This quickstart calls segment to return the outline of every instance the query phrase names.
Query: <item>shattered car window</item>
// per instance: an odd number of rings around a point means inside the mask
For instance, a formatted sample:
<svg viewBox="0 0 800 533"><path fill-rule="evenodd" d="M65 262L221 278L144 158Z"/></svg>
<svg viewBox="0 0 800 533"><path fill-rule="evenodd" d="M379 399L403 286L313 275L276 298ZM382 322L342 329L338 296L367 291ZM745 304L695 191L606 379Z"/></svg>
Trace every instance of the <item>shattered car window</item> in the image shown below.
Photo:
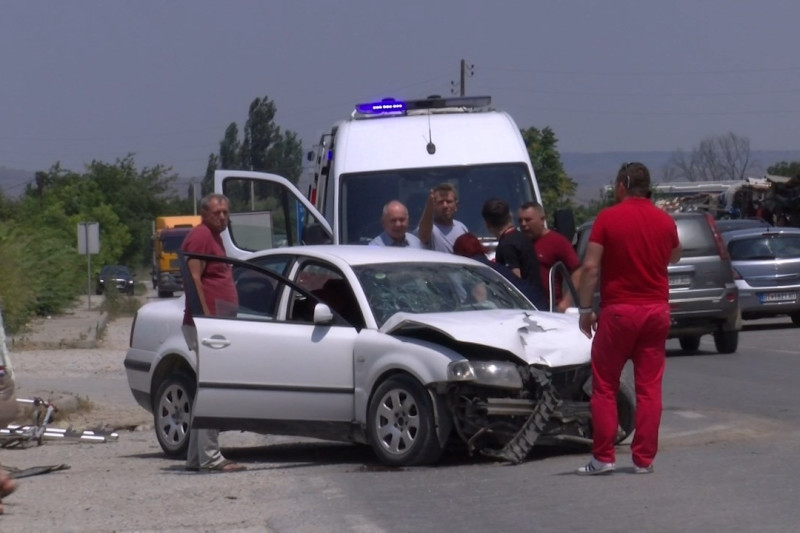
<svg viewBox="0 0 800 533"><path fill-rule="evenodd" d="M488 267L481 266L415 263L366 265L354 268L379 327L396 312L421 313L447 312L497 308L504 309L534 309L530 303L509 283L501 276Z"/></svg>

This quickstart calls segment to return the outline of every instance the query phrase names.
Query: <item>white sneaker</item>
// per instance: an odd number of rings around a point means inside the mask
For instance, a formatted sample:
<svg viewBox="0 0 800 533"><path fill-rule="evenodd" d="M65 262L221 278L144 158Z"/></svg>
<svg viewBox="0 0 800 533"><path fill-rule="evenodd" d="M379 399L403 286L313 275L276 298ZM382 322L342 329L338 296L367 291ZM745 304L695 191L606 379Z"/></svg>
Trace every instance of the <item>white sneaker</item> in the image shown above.
<svg viewBox="0 0 800 533"><path fill-rule="evenodd" d="M615 470L615 463L606 463L598 461L594 457L584 466L577 469L575 474L582 475L599 475L612 474Z"/></svg>
<svg viewBox="0 0 800 533"><path fill-rule="evenodd" d="M634 473L637 474L650 474L654 472L654 468L653 464L648 465L650 466L644 467L634 466Z"/></svg>

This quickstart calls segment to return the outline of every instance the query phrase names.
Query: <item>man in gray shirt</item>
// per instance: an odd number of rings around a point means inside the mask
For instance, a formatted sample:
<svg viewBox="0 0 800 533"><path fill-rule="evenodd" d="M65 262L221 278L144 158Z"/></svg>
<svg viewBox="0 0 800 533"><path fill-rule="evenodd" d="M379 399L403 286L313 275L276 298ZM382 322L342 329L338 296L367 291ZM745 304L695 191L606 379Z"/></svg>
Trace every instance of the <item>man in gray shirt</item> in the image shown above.
<svg viewBox="0 0 800 533"><path fill-rule="evenodd" d="M381 234L368 243L372 246L405 247L414 248L423 248L422 244L417 236L407 232L409 215L406 206L402 203L396 200L392 200L384 206L381 219L381 223L384 230Z"/></svg>
<svg viewBox="0 0 800 533"><path fill-rule="evenodd" d="M456 188L450 183L442 183L432 189L421 218L418 230L418 235L424 246L429 249L444 252L453 253L453 244L457 238L468 231L467 227L461 222L454 219L458 204L458 198Z"/></svg>

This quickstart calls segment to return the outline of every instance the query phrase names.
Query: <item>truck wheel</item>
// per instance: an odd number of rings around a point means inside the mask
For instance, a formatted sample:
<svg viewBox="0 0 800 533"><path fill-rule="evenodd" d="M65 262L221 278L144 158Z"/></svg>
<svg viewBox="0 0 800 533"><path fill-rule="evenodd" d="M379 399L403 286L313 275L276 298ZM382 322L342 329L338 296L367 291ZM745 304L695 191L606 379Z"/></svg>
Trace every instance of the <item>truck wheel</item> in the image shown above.
<svg viewBox="0 0 800 533"><path fill-rule="evenodd" d="M168 375L158 387L154 404L154 426L157 439L164 453L169 457L179 459L186 459L190 433L192 409L196 386L195 380L183 372L178 371Z"/></svg>

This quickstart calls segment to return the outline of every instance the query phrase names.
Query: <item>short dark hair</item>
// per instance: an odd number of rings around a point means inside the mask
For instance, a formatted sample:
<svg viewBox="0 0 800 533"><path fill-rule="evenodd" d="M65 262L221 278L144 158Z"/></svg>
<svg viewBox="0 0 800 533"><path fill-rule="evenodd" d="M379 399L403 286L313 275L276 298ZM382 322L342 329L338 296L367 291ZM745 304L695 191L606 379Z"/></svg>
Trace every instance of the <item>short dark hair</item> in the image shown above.
<svg viewBox="0 0 800 533"><path fill-rule="evenodd" d="M509 205L505 201L498 198L493 198L486 201L483 206L481 213L484 220L489 227L500 228L510 222L511 218Z"/></svg>
<svg viewBox="0 0 800 533"><path fill-rule="evenodd" d="M649 170L645 165L639 162L627 162L622 164L616 178L616 184L622 183L630 196L649 197L651 183Z"/></svg>

